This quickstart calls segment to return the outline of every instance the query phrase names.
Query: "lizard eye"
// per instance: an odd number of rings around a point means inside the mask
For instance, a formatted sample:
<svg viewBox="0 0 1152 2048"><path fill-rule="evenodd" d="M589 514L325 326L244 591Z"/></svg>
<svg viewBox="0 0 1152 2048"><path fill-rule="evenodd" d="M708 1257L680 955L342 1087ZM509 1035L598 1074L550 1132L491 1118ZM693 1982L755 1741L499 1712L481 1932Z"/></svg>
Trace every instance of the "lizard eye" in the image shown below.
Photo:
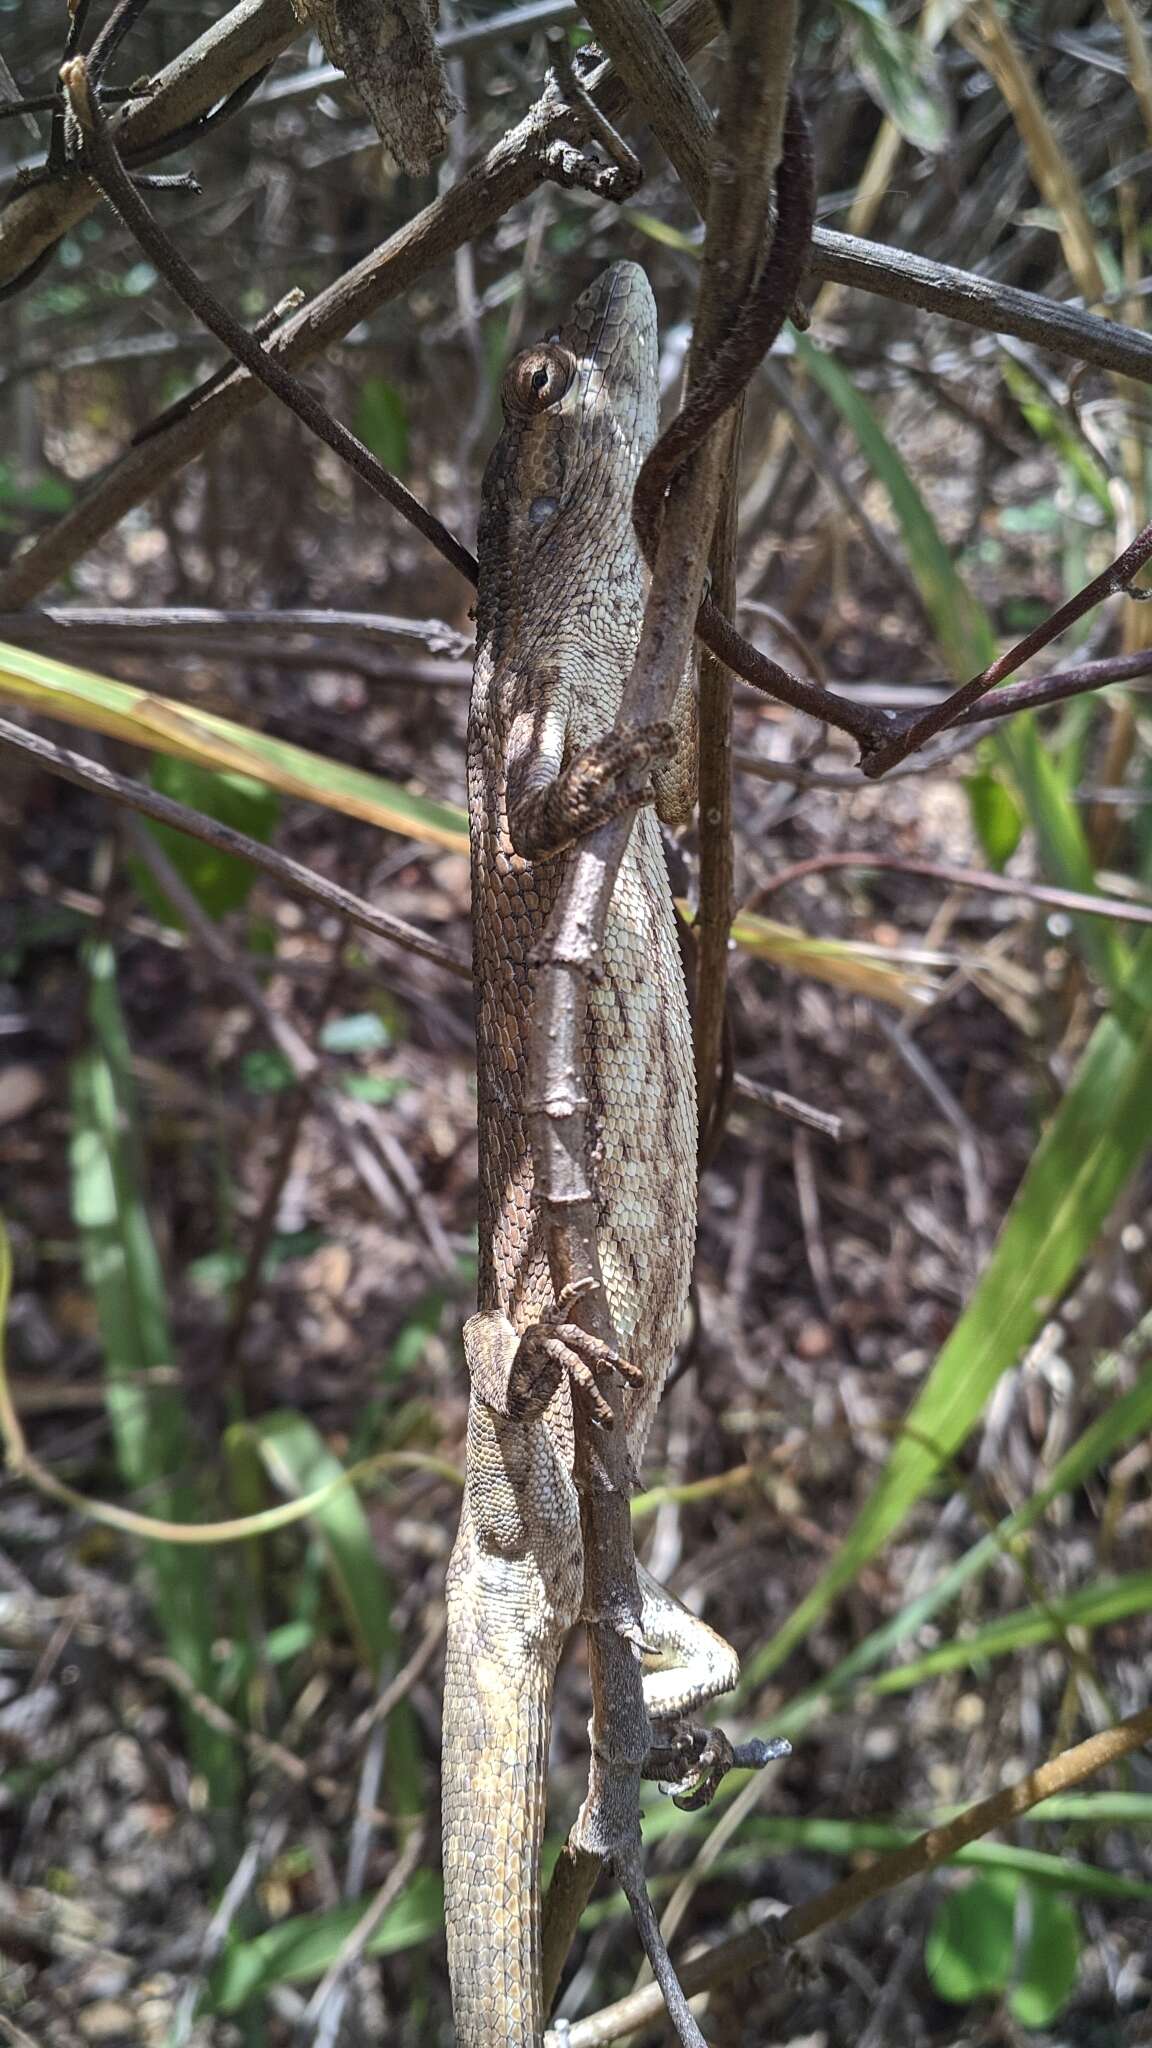
<svg viewBox="0 0 1152 2048"><path fill-rule="evenodd" d="M575 370L575 360L568 351L557 346L539 345L523 352L512 362L505 375L502 394L505 406L510 413L531 418L546 412L560 401L570 387Z"/></svg>

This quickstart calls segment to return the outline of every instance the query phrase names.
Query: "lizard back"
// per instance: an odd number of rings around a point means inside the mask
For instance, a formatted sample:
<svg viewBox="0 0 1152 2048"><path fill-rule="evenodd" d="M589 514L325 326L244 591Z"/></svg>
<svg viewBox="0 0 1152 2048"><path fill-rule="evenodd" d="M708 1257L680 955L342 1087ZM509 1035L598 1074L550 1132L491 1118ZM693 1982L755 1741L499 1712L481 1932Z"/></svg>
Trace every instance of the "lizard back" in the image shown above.
<svg viewBox="0 0 1152 2048"><path fill-rule="evenodd" d="M530 957L555 903L567 856L528 862L513 852L508 829L509 759L519 753L529 764L526 783L544 761L552 774L614 724L640 631L647 577L631 520L631 490L658 426L656 311L648 281L637 265L619 262L584 292L557 338L576 363L572 383L561 405L539 418L506 406L506 424L486 469L479 543L478 647L468 740L476 986L481 1197L480 1307L504 1310L518 1332L551 1307L551 1283L532 1195L532 1161L523 1109L532 989ZM687 1295L695 1227L695 1091L689 1018L665 859L655 814L646 806L635 820L608 914L601 976L589 993L586 1057L601 1256L608 1299L622 1350L645 1369L645 1388L627 1399L629 1445L638 1459L671 1360Z"/></svg>
<svg viewBox="0 0 1152 2048"><path fill-rule="evenodd" d="M554 1297L533 1194L532 1162L524 1107L533 998L532 956L562 886L568 852L530 861L515 852L508 818L551 791L576 756L613 728L641 629L646 574L631 522L633 484L657 428L656 311L644 273L619 263L585 292L553 346L518 355L505 380L505 427L484 474L477 653L469 722L468 764L477 1026L480 1211L479 1311L464 1331L472 1381L463 1512L449 1571L442 1797L448 1954L459 2048L539 2048L542 2029L538 1883L553 1678L562 1645L579 1612L583 1565L569 1380L563 1376L542 1414L516 1421L484 1377L493 1343L505 1368L524 1333L550 1316ZM638 1461L674 1348L688 1290L695 1215L695 1105L691 1036L668 877L652 806L637 814L608 912L601 976L590 989L585 1050L600 1258L621 1352L644 1371L643 1388L625 1395L629 1452ZM680 771L663 771L656 786L670 797Z"/></svg>

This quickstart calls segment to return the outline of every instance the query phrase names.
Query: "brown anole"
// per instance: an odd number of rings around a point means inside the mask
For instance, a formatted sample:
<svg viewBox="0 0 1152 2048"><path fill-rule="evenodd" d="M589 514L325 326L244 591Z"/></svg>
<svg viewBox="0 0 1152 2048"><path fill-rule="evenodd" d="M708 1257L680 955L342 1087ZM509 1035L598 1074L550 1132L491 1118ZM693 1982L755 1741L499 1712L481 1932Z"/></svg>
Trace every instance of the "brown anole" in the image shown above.
<svg viewBox="0 0 1152 2048"><path fill-rule="evenodd" d="M445 1901L454 2014L460 2048L537 2048L541 2035L538 1877L553 1681L560 1650L581 1609L582 1563L579 1507L573 1477L574 1401L594 1424L608 1412L598 1385L608 1373L626 1379L623 1409L630 1462L638 1469L686 1307L696 1219L696 1115L690 1022L659 824L684 818L693 800L694 712L687 678L671 724L618 731L619 698L639 640L647 577L632 520L633 486L658 429L657 314L644 272L620 262L583 293L561 333L515 358L503 380L504 428L484 475L479 547L478 647L469 720L468 765L476 994L480 1165L479 1308L464 1330L471 1386L464 1509L449 1574L443 1782ZM600 1259L619 1355L578 1327L570 1303L555 1302L537 1207L525 1111L526 1061L533 997L532 955L559 894L567 849L598 822L640 805L610 902L600 973L590 991L585 1054ZM670 1721L735 1683L736 1653L641 1572L644 1691L651 1718Z"/></svg>

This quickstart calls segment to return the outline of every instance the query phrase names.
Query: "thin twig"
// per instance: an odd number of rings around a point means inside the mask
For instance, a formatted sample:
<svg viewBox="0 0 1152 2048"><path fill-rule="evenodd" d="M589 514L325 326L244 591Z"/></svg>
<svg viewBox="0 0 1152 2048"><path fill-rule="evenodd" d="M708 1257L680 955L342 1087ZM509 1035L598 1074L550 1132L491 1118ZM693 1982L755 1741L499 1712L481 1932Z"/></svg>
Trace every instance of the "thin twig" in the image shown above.
<svg viewBox="0 0 1152 2048"><path fill-rule="evenodd" d="M791 1121L799 1123L837 1142L842 1136L843 1120L838 1114L824 1110L788 1092L771 1087L741 1073L736 1073L733 1078L734 1091L738 1095L769 1108Z"/></svg>
<svg viewBox="0 0 1152 2048"><path fill-rule="evenodd" d="M303 636L325 648L333 642L363 639L369 648L398 639L419 642L430 655L456 659L473 653L473 636L436 619L423 620L380 613L310 608L254 610L190 606L140 607L95 607L73 606L0 614L0 639L35 647L58 645L62 639L112 641L129 647L152 636L158 646L168 637L185 635L198 648L206 646L221 654L234 649L241 658L266 652L272 655L291 637Z"/></svg>
<svg viewBox="0 0 1152 2048"><path fill-rule="evenodd" d="M129 446L139 446L189 414L226 380L234 368L234 359L219 366L200 383L184 393L159 413L154 415L130 437ZM293 287L256 322L251 332L254 340L263 343L294 312L305 302L306 295L301 287Z"/></svg>
<svg viewBox="0 0 1152 2048"><path fill-rule="evenodd" d="M0 745L31 758L50 772L196 838L211 847L249 861L293 892L305 894L377 935L459 976L471 979L471 963L414 926L379 909L297 861L200 812L42 736L0 719Z"/></svg>
<svg viewBox="0 0 1152 2048"><path fill-rule="evenodd" d="M358 438L330 415L324 405L214 297L156 220L123 165L91 85L85 60L73 57L61 70L67 97L85 138L84 161L112 206L175 293L245 368L260 380L382 498L400 512L470 583L476 580L475 558L411 492L393 476Z"/></svg>
<svg viewBox="0 0 1152 2048"><path fill-rule="evenodd" d="M944 1825L929 1829L904 1847L883 1855L810 1901L720 1944L679 1968L680 1982L687 1996L740 1978L782 1954L785 1948L847 1918L863 1905L911 1878L948 1862L970 1843L1008 1825L1042 1801L1067 1790L1152 1742L1152 1707L1062 1753L1026 1777L973 1806ZM600 2048L649 2024L660 2015L663 2000L658 1987L653 1984L568 2027L564 2048Z"/></svg>
<svg viewBox="0 0 1152 2048"><path fill-rule="evenodd" d="M190 933L248 1004L268 1038L287 1063L296 1082L328 1124L369 1195L390 1221L398 1210L397 1194L404 1200L439 1265L446 1271L454 1269L455 1261L434 1207L423 1191L405 1155L400 1161L371 1105L349 1100L327 1084L322 1061L292 1021L272 1006L256 978L220 928L205 912L154 836L129 813L127 829L135 851L179 913ZM386 1173L380 1173L380 1160L386 1164Z"/></svg>
<svg viewBox="0 0 1152 2048"><path fill-rule="evenodd" d="M809 875L836 869L862 869L918 875L959 888L970 888L996 894L1022 897L1061 911L1152 925L1152 905L1092 894L956 866L912 858L879 856L863 853L829 853L808 858L778 870L757 888L745 909L756 907L782 888Z"/></svg>
<svg viewBox="0 0 1152 2048"><path fill-rule="evenodd" d="M1152 522L1106 568L972 680L965 683L943 703L917 715L906 714L896 722L896 735L886 744L866 753L861 763L867 776L876 778L958 720L1008 676L1107 597L1126 591L1152 556Z"/></svg>

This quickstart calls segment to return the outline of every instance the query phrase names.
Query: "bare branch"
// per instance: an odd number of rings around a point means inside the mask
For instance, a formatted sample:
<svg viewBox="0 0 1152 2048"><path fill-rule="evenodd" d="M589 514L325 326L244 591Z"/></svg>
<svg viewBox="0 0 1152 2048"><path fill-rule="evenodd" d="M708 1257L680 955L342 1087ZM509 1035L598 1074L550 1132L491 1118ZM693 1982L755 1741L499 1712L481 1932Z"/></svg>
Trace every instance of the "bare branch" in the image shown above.
<svg viewBox="0 0 1152 2048"><path fill-rule="evenodd" d="M570 134L573 118L556 93L549 89L516 127L508 132L469 175L426 207L378 249L320 293L277 330L267 353L293 367L310 361L462 245L494 226L507 210L529 195L547 174L543 159L549 144ZM128 450L82 500L11 563L0 579L0 608L13 611L26 605L63 574L136 505L162 487L187 462L202 453L217 432L261 401L265 386L245 370L236 370L192 412L138 448ZM710 0L673 0L664 19L681 55L691 56L712 38L714 21ZM605 64L587 84L601 112L614 121L628 108L628 92ZM246 0L235 13L280 18L282 9L297 27L286 0ZM91 211L96 189L83 182L90 199L81 212ZM0 212L0 254L4 217Z"/></svg>
<svg viewBox="0 0 1152 2048"><path fill-rule="evenodd" d="M680 1980L685 1994L690 1995L746 1976L753 1969L781 1955L783 1949L849 1916L869 1900L883 1895L905 1881L946 1863L968 1844L1002 1828L1044 1801L1073 1787L1152 1742L1151 1707L1063 1752L1024 1778L971 1807L947 1823L924 1832L905 1847L883 1855L817 1897L720 1944L681 1967ZM564 2048L600 2048L649 2024L660 2016L663 1996L653 1984L567 2028Z"/></svg>
<svg viewBox="0 0 1152 2048"><path fill-rule="evenodd" d="M369 903L297 861L200 812L42 736L0 719L0 745L34 760L50 772L194 837L223 852L245 859L293 892L304 894L364 928L462 978L471 978L471 964L429 935Z"/></svg>
<svg viewBox="0 0 1152 2048"><path fill-rule="evenodd" d="M61 70L67 95L84 136L86 163L115 210L174 291L245 367L265 385L378 494L399 511L469 582L476 583L476 559L420 501L390 473L355 435L332 418L320 401L213 296L159 224L125 170L91 87L85 60L75 57Z"/></svg>
<svg viewBox="0 0 1152 2048"><path fill-rule="evenodd" d="M1152 904L1070 890L1017 878L909 857L885 857L863 852L820 854L779 869L757 889L747 908L760 904L786 886L812 874L840 869L859 869L919 875L959 888L969 888L999 895L1014 895L1059 910L1152 926Z"/></svg>
<svg viewBox="0 0 1152 2048"><path fill-rule="evenodd" d="M100 641L134 647L145 657L155 645L170 644L186 634L190 644L243 658L259 657L269 643L278 648L293 636L309 640L322 650L332 643L363 640L370 649L380 642L411 640L422 644L430 655L456 659L471 654L473 637L437 619L421 620L380 613L307 608L258 611L188 606L166 607L69 607L0 614L0 638L35 647Z"/></svg>
<svg viewBox="0 0 1152 2048"><path fill-rule="evenodd" d="M866 750L861 765L868 776L877 777L957 721L1008 676L1107 597L1125 592L1152 555L1152 524L1148 524L1111 564L984 670L947 698L943 703L896 721L897 736L874 750Z"/></svg>
<svg viewBox="0 0 1152 2048"><path fill-rule="evenodd" d="M176 145L175 136L186 136L249 81L257 76L303 32L288 0L242 0L159 73L146 96L134 100L114 124L119 152L135 164ZM10 285L23 277L33 264L50 253L61 236L93 210L99 195L94 184L70 171L12 190L0 214L0 285Z"/></svg>

